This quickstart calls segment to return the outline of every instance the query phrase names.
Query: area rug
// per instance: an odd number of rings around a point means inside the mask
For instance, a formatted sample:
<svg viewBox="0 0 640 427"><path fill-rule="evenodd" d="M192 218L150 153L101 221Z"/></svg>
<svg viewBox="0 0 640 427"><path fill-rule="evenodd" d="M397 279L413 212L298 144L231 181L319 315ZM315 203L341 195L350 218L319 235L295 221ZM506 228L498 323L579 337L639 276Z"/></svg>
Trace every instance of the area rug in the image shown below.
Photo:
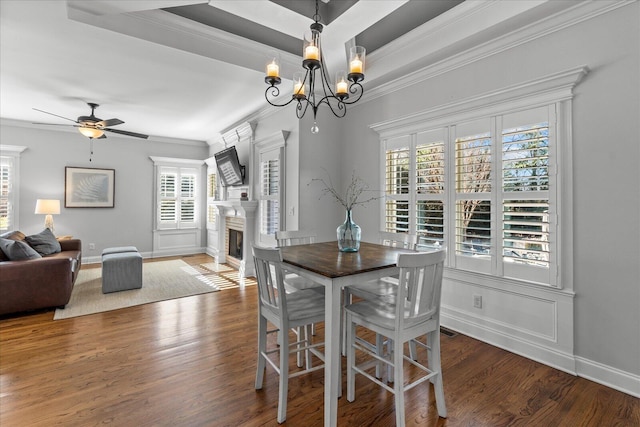
<svg viewBox="0 0 640 427"><path fill-rule="evenodd" d="M191 266L181 260L143 262L143 285L141 289L131 290L102 294L101 268L81 269L71 294L71 299L64 309L56 309L53 320L58 320L155 302L211 292L219 291L220 287L215 283L218 279L215 273L199 266Z"/></svg>

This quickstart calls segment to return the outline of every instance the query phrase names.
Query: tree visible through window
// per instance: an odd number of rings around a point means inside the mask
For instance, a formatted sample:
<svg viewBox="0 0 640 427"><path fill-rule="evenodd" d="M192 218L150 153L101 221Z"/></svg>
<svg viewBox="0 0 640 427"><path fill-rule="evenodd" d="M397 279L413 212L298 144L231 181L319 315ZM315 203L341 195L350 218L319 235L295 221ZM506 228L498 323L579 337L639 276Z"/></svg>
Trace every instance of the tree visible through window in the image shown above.
<svg viewBox="0 0 640 427"><path fill-rule="evenodd" d="M386 194L383 220L387 231L417 234L419 247L432 248L449 247L450 264L458 268L540 281L540 273L530 274L531 269L549 269L553 256L553 246L550 241L553 182L549 170L551 150L549 107L542 107L522 112L495 116L390 139L385 142L385 182ZM498 129L496 136L491 129Z"/></svg>

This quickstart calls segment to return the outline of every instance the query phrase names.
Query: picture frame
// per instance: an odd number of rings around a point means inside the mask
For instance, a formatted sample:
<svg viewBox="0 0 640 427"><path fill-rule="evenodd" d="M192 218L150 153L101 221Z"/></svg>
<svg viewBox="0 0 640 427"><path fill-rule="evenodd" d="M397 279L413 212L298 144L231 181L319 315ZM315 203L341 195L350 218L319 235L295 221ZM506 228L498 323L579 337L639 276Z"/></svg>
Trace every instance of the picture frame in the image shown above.
<svg viewBox="0 0 640 427"><path fill-rule="evenodd" d="M65 208L113 208L115 199L115 169L86 168L78 167L65 167Z"/></svg>

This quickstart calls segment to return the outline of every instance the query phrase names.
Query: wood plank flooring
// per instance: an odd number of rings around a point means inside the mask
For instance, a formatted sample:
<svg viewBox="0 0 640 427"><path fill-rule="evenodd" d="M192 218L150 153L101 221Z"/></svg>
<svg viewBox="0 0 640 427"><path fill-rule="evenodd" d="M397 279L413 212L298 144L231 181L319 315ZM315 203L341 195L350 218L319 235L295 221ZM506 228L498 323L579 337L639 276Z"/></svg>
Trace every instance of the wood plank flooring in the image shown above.
<svg viewBox="0 0 640 427"><path fill-rule="evenodd" d="M257 336L257 287L249 286L242 288L228 288L223 291L53 322L53 310L0 319L0 426L243 426L275 426L278 390L277 374L268 366L263 390L254 390ZM460 334L450 338L442 334L442 355L448 419L438 419L432 386L424 383L407 393L406 426L594 426L640 426L640 400L582 378L575 377ZM393 395L358 376L355 403L340 398L338 412L340 426L394 426ZM286 426L323 426L323 371L290 380ZM182 258L190 264L213 262L206 255ZM322 339L322 325L318 325L318 337Z"/></svg>

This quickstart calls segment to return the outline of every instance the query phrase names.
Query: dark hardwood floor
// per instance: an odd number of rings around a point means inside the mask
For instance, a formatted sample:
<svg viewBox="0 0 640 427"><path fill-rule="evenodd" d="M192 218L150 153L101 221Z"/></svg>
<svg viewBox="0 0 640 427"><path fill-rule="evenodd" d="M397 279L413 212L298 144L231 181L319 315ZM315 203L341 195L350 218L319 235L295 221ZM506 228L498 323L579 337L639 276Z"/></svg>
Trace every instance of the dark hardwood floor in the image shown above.
<svg viewBox="0 0 640 427"><path fill-rule="evenodd" d="M0 426L245 426L275 426L278 391L277 374L268 366L263 390L254 390L257 337L257 287L248 284L244 289L233 287L217 292L53 322L53 310L3 318L0 322ZM438 419L432 387L425 383L407 392L406 426L640 426L640 401L636 398L584 379L567 374L460 334L450 337L442 334L442 356L448 419ZM350 404L343 395L338 410L340 426L394 426L393 395L359 376L356 387L356 401ZM287 426L323 426L323 371L318 372L290 380ZM190 264L212 262L208 256L183 257ZM318 325L318 338L322 339L323 329Z"/></svg>

